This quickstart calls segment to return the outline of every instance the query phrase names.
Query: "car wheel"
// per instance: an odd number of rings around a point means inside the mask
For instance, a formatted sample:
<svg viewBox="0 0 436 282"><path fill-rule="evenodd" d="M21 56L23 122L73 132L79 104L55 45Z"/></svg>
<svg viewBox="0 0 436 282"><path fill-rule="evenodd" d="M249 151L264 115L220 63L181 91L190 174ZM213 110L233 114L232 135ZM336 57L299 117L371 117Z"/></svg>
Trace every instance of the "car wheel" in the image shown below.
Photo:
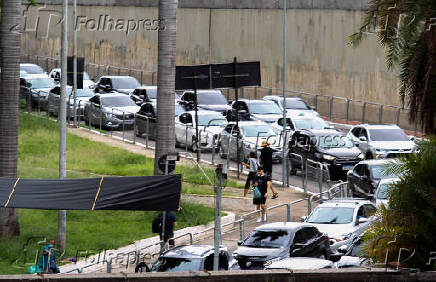
<svg viewBox="0 0 436 282"><path fill-rule="evenodd" d="M295 166L291 160L289 159L288 158L289 168L289 174L291 175L295 175L297 174L297 170Z"/></svg>
<svg viewBox="0 0 436 282"><path fill-rule="evenodd" d="M228 156L224 153L224 149L220 146L219 150L219 154L222 159L226 159L227 157Z"/></svg>

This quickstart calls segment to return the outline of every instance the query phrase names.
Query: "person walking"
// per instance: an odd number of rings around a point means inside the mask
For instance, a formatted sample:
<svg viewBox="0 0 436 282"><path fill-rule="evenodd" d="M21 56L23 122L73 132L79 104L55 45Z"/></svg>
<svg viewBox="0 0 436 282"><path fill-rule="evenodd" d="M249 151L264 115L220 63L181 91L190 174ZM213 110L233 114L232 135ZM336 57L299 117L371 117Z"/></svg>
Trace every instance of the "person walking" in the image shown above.
<svg viewBox="0 0 436 282"><path fill-rule="evenodd" d="M256 222L266 221L266 200L268 195L267 190L268 192L268 187L269 177L266 175L262 166L258 166L258 173L254 181L255 185L256 184L261 196L259 197L253 197L253 202L256 206L257 210L262 210L263 212L263 219L262 216L258 218Z"/></svg>
<svg viewBox="0 0 436 282"><path fill-rule="evenodd" d="M248 163L242 162L240 163L244 166L249 169L249 173L246 180L244 192L244 198L247 194L253 179L255 179L257 172L259 164L257 158L257 157L255 152L250 152L248 158Z"/></svg>
<svg viewBox="0 0 436 282"><path fill-rule="evenodd" d="M177 225L176 217L174 213L171 211L167 211L166 213L165 222L164 235L162 238L162 223L163 215L162 211L153 221L152 226L152 232L155 233L159 233L160 238L161 242L163 240L166 245L167 241L170 247L174 247L175 243L173 239L169 239L173 237L174 237L174 229Z"/></svg>
<svg viewBox="0 0 436 282"><path fill-rule="evenodd" d="M270 179L272 179L272 159L273 149L271 148L266 140L263 140L262 143L261 155L260 154L259 163L263 166L266 176L267 174ZM272 198L273 199L277 198L278 196L278 192L274 189L272 185L270 185L271 192L273 193Z"/></svg>

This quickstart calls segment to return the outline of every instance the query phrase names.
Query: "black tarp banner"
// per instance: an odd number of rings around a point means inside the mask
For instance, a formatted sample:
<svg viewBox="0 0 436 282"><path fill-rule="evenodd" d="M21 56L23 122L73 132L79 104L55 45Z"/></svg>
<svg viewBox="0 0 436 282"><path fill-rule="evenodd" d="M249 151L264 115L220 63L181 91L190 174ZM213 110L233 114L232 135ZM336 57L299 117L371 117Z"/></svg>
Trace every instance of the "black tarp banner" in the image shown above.
<svg viewBox="0 0 436 282"><path fill-rule="evenodd" d="M168 175L166 176L146 176L124 177L111 177L80 179L50 180L24 179L0 178L0 207L39 209L68 210L139 210L158 211L175 210L179 207L182 182L182 175Z"/></svg>

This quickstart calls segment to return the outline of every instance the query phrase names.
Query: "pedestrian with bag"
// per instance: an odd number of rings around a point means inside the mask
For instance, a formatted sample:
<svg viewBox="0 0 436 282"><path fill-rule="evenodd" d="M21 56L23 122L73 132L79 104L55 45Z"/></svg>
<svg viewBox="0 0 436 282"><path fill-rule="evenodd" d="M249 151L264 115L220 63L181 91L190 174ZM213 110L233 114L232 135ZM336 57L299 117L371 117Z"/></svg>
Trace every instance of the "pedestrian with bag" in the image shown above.
<svg viewBox="0 0 436 282"><path fill-rule="evenodd" d="M257 183L257 186L256 186L260 193L260 197L254 197L254 191L253 193L253 204L255 204L257 210L262 210L263 212L263 219L262 216L258 218L256 222L266 221L266 200L268 195L267 191L268 187L268 182L270 182L268 177L264 172L263 166L259 166L258 169L258 173L253 183ZM253 189L254 190L254 186Z"/></svg>
<svg viewBox="0 0 436 282"><path fill-rule="evenodd" d="M171 211L166 211L165 224L164 233L163 231L164 235L162 238L162 226L163 214L161 211L158 215L153 221L152 224L152 232L155 233L159 233L160 239L160 240L165 242L163 243L168 243L170 247L174 247L175 243L173 239L169 239L173 237L174 237L174 229L177 225L176 217L174 213Z"/></svg>
<svg viewBox="0 0 436 282"><path fill-rule="evenodd" d="M271 148L266 140L262 140L262 147L260 156L259 161L260 165L262 165L264 169L266 175L268 175L272 180L272 159L273 149ZM272 185L270 185L271 192L273 193L272 198L273 199L277 198L278 196L278 192L274 189Z"/></svg>
<svg viewBox="0 0 436 282"><path fill-rule="evenodd" d="M248 158L248 163L242 162L240 163L244 166L249 169L249 172L246 180L244 192L244 198L247 194L253 179L255 179L257 172L259 164L257 158L256 153L254 152L250 152Z"/></svg>

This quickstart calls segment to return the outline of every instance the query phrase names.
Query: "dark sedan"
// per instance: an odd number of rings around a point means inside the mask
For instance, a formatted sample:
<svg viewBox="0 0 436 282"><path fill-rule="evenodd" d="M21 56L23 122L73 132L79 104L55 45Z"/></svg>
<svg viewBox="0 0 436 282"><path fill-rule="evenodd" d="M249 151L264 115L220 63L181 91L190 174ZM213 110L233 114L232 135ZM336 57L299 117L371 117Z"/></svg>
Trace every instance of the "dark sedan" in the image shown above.
<svg viewBox="0 0 436 282"><path fill-rule="evenodd" d="M238 242L239 246L234 255L241 269L263 269L266 262L273 259L291 257L314 257L328 259L330 252L329 240L326 234L319 232L317 228L310 224L293 222L277 222L263 225L255 228L245 240Z"/></svg>
<svg viewBox="0 0 436 282"><path fill-rule="evenodd" d="M398 175L391 171L387 170L389 164L394 161L387 159L382 159L380 160L368 160L362 161L354 167L355 168L347 173L348 189L352 192L355 197L371 198L374 194L377 187L381 179L394 178L398 177Z"/></svg>
<svg viewBox="0 0 436 282"><path fill-rule="evenodd" d="M303 130L297 131L293 134L289 143L290 174L295 174L297 169L305 168L307 160L318 163L329 169L324 171L329 174L329 178L333 180L346 179L346 173L365 157L350 139L341 132L333 129L327 129L325 130ZM308 164L311 166L315 166L315 164ZM301 162L302 158L303 164Z"/></svg>

